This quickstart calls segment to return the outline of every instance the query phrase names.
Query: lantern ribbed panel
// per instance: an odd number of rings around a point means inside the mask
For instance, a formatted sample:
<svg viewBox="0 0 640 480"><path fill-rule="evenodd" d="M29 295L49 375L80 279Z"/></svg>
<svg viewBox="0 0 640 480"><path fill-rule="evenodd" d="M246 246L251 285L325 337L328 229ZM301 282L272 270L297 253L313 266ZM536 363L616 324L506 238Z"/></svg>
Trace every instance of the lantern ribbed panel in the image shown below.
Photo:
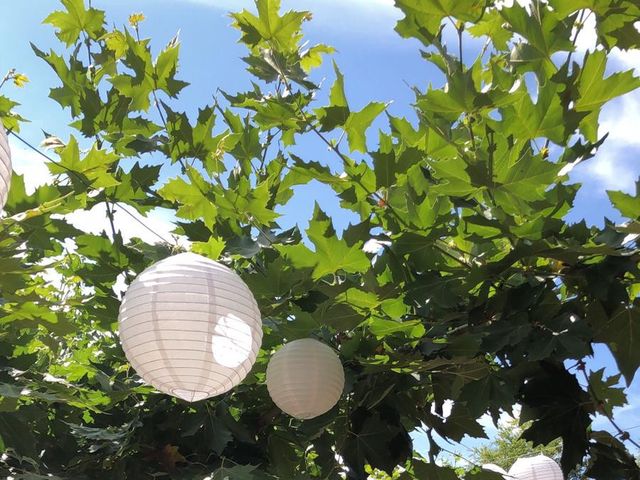
<svg viewBox="0 0 640 480"><path fill-rule="evenodd" d="M275 404L286 413L296 418L307 419L316 417L330 410L338 402L344 387L344 370L339 358L330 347L314 339L302 339L288 343L275 353L269 362L266 373L266 379L268 391Z"/></svg>
<svg viewBox="0 0 640 480"><path fill-rule="evenodd" d="M564 480L563 474L557 463L552 459L543 455L539 455L533 457L519 458L509 470L508 475L515 480Z"/></svg>
<svg viewBox="0 0 640 480"><path fill-rule="evenodd" d="M144 380L162 392L190 401L197 401L229 391L243 380L252 368L262 341L262 326L260 312L251 291L237 274L225 266L194 253L181 253L156 263L141 273L130 285L121 303L119 318L119 333L123 349L131 365Z"/></svg>
<svg viewBox="0 0 640 480"><path fill-rule="evenodd" d="M11 154L7 136L4 128L0 122L0 211L6 203L10 185L12 173Z"/></svg>

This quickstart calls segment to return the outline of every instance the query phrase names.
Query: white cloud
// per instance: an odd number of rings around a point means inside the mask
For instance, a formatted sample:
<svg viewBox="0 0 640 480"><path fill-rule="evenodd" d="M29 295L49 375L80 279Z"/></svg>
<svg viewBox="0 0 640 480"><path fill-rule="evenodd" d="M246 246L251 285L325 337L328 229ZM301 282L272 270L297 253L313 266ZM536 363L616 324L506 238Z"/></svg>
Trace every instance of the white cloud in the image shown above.
<svg viewBox="0 0 640 480"><path fill-rule="evenodd" d="M586 19L584 22L584 25L576 39L576 47L579 52L591 51L596 47L597 38L595 16L591 14ZM575 33L575 26L571 34L574 35Z"/></svg>
<svg viewBox="0 0 640 480"><path fill-rule="evenodd" d="M282 6L285 10L294 8L298 10L310 9L315 11L319 9L328 8L340 10L347 8L371 10L383 8L389 9L394 6L394 0L350 0L347 3L342 0L324 0L321 2L317 2L310 0L284 0ZM251 0L188 0L189 2L203 5L221 10L231 10L236 11L242 9L255 9L255 3Z"/></svg>
<svg viewBox="0 0 640 480"><path fill-rule="evenodd" d="M150 244L159 243L161 238L173 244L177 243L186 247L189 243L185 238L177 237L171 233L174 228L175 217L169 210L157 208L149 212L147 216L143 216L133 208L119 203L114 208L114 223L116 230L121 232L124 243L135 237L139 238ZM78 210L66 216L67 221L80 230L93 234L99 234L104 231L111 237L111 228L104 203L99 203L89 210Z"/></svg>
<svg viewBox="0 0 640 480"><path fill-rule="evenodd" d="M640 91L634 91L620 98L605 106L601 114L601 119L598 133L601 136L608 132L610 134L605 143L610 145L614 143L619 147L628 146L640 146L640 135L638 135L638 127L640 124Z"/></svg>
<svg viewBox="0 0 640 480"><path fill-rule="evenodd" d="M575 179L583 182L588 188L600 190L609 189L633 192L636 178L639 172L629 157L635 154L629 149L640 147L640 137L637 133L637 125L640 125L640 91L636 90L610 102L601 111L598 133L599 138L608 133L608 138L595 157L577 166L572 175ZM608 71L619 71L634 69L636 75L640 75L640 51L623 51L615 47L609 55L610 61L608 67ZM595 17L592 13L587 18L576 42L577 52L583 54L596 48L597 37Z"/></svg>
<svg viewBox="0 0 640 480"><path fill-rule="evenodd" d="M635 182L637 174L630 165L626 164L624 155L620 154L618 150L613 148L608 149L602 148L594 158L590 159L585 162L578 165L574 171L576 172L578 177L587 177L577 179L585 184L586 187L594 187L598 190L623 190L631 193L635 191Z"/></svg>
<svg viewBox="0 0 640 480"><path fill-rule="evenodd" d="M640 75L640 50L629 50L625 51L617 48L612 49L613 58L625 69L634 69L636 75Z"/></svg>
<svg viewBox="0 0 640 480"><path fill-rule="evenodd" d="M15 142L11 136L10 143L13 170L20 175L24 175L25 187L27 194L31 194L40 186L51 182L52 178L47 165L48 162L40 155L32 150L23 147Z"/></svg>
<svg viewBox="0 0 640 480"><path fill-rule="evenodd" d="M612 101L602 109L599 123L598 136L601 137L608 133L607 139L597 153L595 157L578 166L587 177L587 181L595 182L599 188L606 189L623 190L629 192L635 192L635 181L640 173L640 170L634 160L640 153L640 136L637 129L640 124L640 91L636 90ZM617 58L624 62L629 61L629 55L639 54L636 52L632 54L620 54ZM640 66L640 57L637 62Z"/></svg>
<svg viewBox="0 0 640 480"><path fill-rule="evenodd" d="M587 51L593 51L596 47L597 42L596 19L595 15L591 14L586 17L585 23L576 40L576 47L578 52L583 53ZM611 51L610 56L618 68L626 70L635 68L636 74L640 74L640 50L624 50L614 47ZM575 33L575 26L573 31Z"/></svg>
<svg viewBox="0 0 640 480"><path fill-rule="evenodd" d="M393 29L396 21L403 16L400 10L395 8L393 0L324 0L320 2L311 0L282 0L282 10L307 10L313 12L313 20L310 24L310 28L319 28L351 35L365 35L370 37L374 40L391 36L397 36ZM247 0L186 0L194 4L205 6L224 12L233 12L245 9L255 12L255 5L253 1Z"/></svg>

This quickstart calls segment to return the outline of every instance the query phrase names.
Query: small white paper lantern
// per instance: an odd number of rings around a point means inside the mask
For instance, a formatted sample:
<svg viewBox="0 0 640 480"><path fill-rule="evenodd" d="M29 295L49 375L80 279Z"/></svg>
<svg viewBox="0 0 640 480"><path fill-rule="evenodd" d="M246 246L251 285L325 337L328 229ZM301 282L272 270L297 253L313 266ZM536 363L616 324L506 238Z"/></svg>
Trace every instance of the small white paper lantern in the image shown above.
<svg viewBox="0 0 640 480"><path fill-rule="evenodd" d="M543 455L538 455L533 457L519 458L509 470L508 475L515 480L565 480L561 469L556 462L552 459Z"/></svg>
<svg viewBox="0 0 640 480"><path fill-rule="evenodd" d="M11 155L7 135L3 126L0 121L0 211L6 203L7 198L10 187L12 172Z"/></svg>
<svg viewBox="0 0 640 480"><path fill-rule="evenodd" d="M126 357L139 375L147 382L163 392L191 402L221 394L230 390L245 378L254 363L262 341L262 326L260 312L251 291L238 275L224 265L193 253L182 253L165 259L144 270L130 285L122 301L119 316L119 334Z"/></svg>
<svg viewBox="0 0 640 480"><path fill-rule="evenodd" d="M316 417L330 410L338 401L344 389L344 370L339 358L330 347L314 339L300 339L288 343L275 353L269 362L266 373L266 380L268 391L275 404L286 413L298 419L308 419Z"/></svg>

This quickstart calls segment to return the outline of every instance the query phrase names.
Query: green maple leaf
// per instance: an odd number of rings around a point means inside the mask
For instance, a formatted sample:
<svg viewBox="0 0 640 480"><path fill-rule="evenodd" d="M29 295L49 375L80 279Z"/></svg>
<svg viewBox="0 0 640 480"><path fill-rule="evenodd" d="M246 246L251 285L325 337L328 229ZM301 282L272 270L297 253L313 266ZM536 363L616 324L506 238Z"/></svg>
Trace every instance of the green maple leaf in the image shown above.
<svg viewBox="0 0 640 480"><path fill-rule="evenodd" d="M349 247L344 239L338 239L332 226L329 218L316 204L314 215L307 230L309 238L314 244L316 249L314 259L315 266L313 272L313 278L318 279L341 270L350 273L362 272L370 267L370 261L361 248L361 241Z"/></svg>
<svg viewBox="0 0 640 480"><path fill-rule="evenodd" d="M636 183L636 195L634 196L618 191L607 191L610 200L617 209L625 216L631 219L636 219L640 218L640 179Z"/></svg>
<svg viewBox="0 0 640 480"><path fill-rule="evenodd" d="M436 176L441 182L433 187L433 191L445 195L462 196L469 195L477 191L478 187L473 184L467 170L468 165L463 158L458 156L438 161L430 162L430 166L434 171Z"/></svg>
<svg viewBox="0 0 640 480"><path fill-rule="evenodd" d="M512 7L503 9L500 12L504 19L508 21L511 29L520 34L527 39L529 45L538 51L542 57L548 58L553 53L560 50L565 50L571 47L569 39L564 35L560 34L565 25L562 23L564 19L554 12L546 9L539 9L534 12L533 17L525 8L515 2Z"/></svg>
<svg viewBox="0 0 640 480"><path fill-rule="evenodd" d="M120 59L126 52L128 48L127 41L125 35L121 32L116 30L103 35L102 40L104 40L107 48L113 52L116 59Z"/></svg>
<svg viewBox="0 0 640 480"><path fill-rule="evenodd" d="M216 195L216 204L221 214L223 213L228 217L232 218L236 217L244 220L248 220L253 223L256 222L260 225L268 225L280 215L269 207L271 200L268 182L263 182L253 188L245 178L240 183L239 188L234 190L228 189L224 190L221 195Z"/></svg>
<svg viewBox="0 0 640 480"><path fill-rule="evenodd" d="M32 43L32 48L37 56L45 61L55 72L62 83L62 86L51 89L49 96L56 101L63 107L70 107L74 117L82 116L87 117L95 115L101 104L100 98L94 87L89 80L84 66L80 60L75 56L70 56L68 64L62 56L51 50L48 54L35 47Z"/></svg>
<svg viewBox="0 0 640 480"><path fill-rule="evenodd" d="M626 0L622 2L611 5L605 0L598 0L598 3L603 4L596 22L596 27L599 39L607 48L617 47L624 50L633 49L637 49L640 45L640 34L635 25L640 14L640 4L632 0Z"/></svg>
<svg viewBox="0 0 640 480"><path fill-rule="evenodd" d="M525 154L513 164L509 161L495 161L495 182L499 185L495 191L500 194L507 194L528 201L540 200L544 198L544 191L556 178L559 168L557 164L545 160L538 156L534 156L529 154Z"/></svg>
<svg viewBox="0 0 640 480"><path fill-rule="evenodd" d="M299 130L301 123L298 117L296 106L284 103L276 99L269 99L256 102L256 114L254 118L260 125L264 129L277 128Z"/></svg>
<svg viewBox="0 0 640 480"><path fill-rule="evenodd" d="M150 103L149 96L155 87L154 80L156 74L151 55L148 39L138 41L126 30L125 35L127 46L126 53L122 61L135 75L130 75L124 73L112 76L108 79L118 91L124 96L131 99L130 110L148 110Z"/></svg>
<svg viewBox="0 0 640 480"><path fill-rule="evenodd" d="M523 139L534 139L540 137L546 137L559 144L563 143L571 131L566 124L564 110L558 92L558 85L550 82L539 88L538 97L535 105L531 99L523 82L515 93L519 95L520 101L514 103L512 107L505 110L504 123L506 130Z"/></svg>
<svg viewBox="0 0 640 480"><path fill-rule="evenodd" d="M324 44L318 44L310 48L301 54L300 66L307 74L313 69L322 66L322 54L331 54L335 52L335 48Z"/></svg>
<svg viewBox="0 0 640 480"><path fill-rule="evenodd" d="M282 254L289 264L298 269L312 268L316 266L317 260L314 256L314 252L302 243L298 244L290 245L275 245L274 247Z"/></svg>
<svg viewBox="0 0 640 480"><path fill-rule="evenodd" d="M607 55L605 51L598 50L587 54L578 83L579 98L575 101L575 111L589 113L581 122L580 126L588 140L595 141L597 137L598 119L601 107L610 100L640 87L640 78L633 76L633 70L616 73L604 78L607 62Z"/></svg>
<svg viewBox="0 0 640 480"><path fill-rule="evenodd" d="M346 97L344 88L344 76L338 67L335 61L333 63L334 71L336 75L336 80L331 88L329 97L330 101L330 106L339 107L348 107L348 103Z"/></svg>
<svg viewBox="0 0 640 480"><path fill-rule="evenodd" d="M439 90L429 89L425 95L419 100L418 105L424 112L431 113L451 121L455 121L463 112L471 112L480 108L486 104L486 100L485 95L479 94L476 89L474 83L471 69L463 73L457 71L447 77L447 84L446 89Z"/></svg>
<svg viewBox="0 0 640 480"><path fill-rule="evenodd" d="M280 5L280 0L257 0L256 5L258 12L257 16L246 10L231 15L235 21L234 26L243 32L242 42L255 47L261 43L268 42L279 50L287 52L295 51L301 35L300 31L302 22L309 18L308 12L298 12L290 11L281 16L279 15Z"/></svg>
<svg viewBox="0 0 640 480"><path fill-rule="evenodd" d="M18 134L20 131L20 123L26 120L14 111L12 109L20 104L0 94L0 125L3 125L6 130L10 129Z"/></svg>
<svg viewBox="0 0 640 480"><path fill-rule="evenodd" d="M76 139L72 136L69 142L60 152L60 161L56 163L49 163L49 169L54 174L68 174L71 180L75 182L79 180L78 175L85 177L96 188L103 188L115 186L119 184L110 171L112 165L119 160L119 156L113 152L109 152L102 149L98 149L95 143L89 152L81 159L79 147Z"/></svg>
<svg viewBox="0 0 640 480"><path fill-rule="evenodd" d="M105 19L105 12L93 8L85 9L84 0L60 0L67 11L57 11L53 12L45 18L44 23L48 23L52 25L57 29L56 36L68 46L73 45L78 39L83 31L87 33L91 39L95 39L99 38L103 31L103 26Z"/></svg>
<svg viewBox="0 0 640 480"><path fill-rule="evenodd" d="M640 335L640 309L636 306L621 306L601 324L595 336L596 341L605 342L609 347L615 359L620 371L625 378L627 385L630 385L640 364L640 349L637 348L637 340Z"/></svg>
<svg viewBox="0 0 640 480"><path fill-rule="evenodd" d="M455 121L460 116L462 112L466 111L466 106L458 101L459 100L448 93L441 90L430 89L418 103L418 105L422 111L432 113L451 121Z"/></svg>
<svg viewBox="0 0 640 480"><path fill-rule="evenodd" d="M513 33L503 27L504 23L504 20L499 11L493 9L486 11L479 22L474 25L471 25L468 30L471 35L475 37L479 37L485 35L489 37L499 49L506 50L508 41L512 38Z"/></svg>
<svg viewBox="0 0 640 480"><path fill-rule="evenodd" d="M201 191L197 186L191 183L187 183L184 179L177 177L169 181L159 190L159 194L166 199L179 204L177 215L188 220L203 220L208 227L212 227L215 223L217 214L217 207Z"/></svg>
<svg viewBox="0 0 640 480"><path fill-rule="evenodd" d="M315 111L317 117L321 125L321 131L330 131L338 127L344 125L349 117L350 111L344 88L344 76L334 60L333 67L336 75L336 79L330 90L329 101L331 102L326 107L320 108Z"/></svg>
<svg viewBox="0 0 640 480"><path fill-rule="evenodd" d="M405 38L413 36L427 43L435 36L443 19L453 17L468 21L478 19L485 3L481 0L396 0L396 6L402 10L406 17L397 23L396 31Z"/></svg>
<svg viewBox="0 0 640 480"><path fill-rule="evenodd" d="M344 129L347 135L349 144L351 151L367 152L366 141L366 131L374 120L384 111L387 105L380 102L372 102L358 112L354 112L350 114L345 124Z"/></svg>
<svg viewBox="0 0 640 480"><path fill-rule="evenodd" d="M225 241L218 237L213 236L206 242L193 242L191 249L193 252L201 254L213 260L217 260L220 256L225 247Z"/></svg>
<svg viewBox="0 0 640 480"><path fill-rule="evenodd" d="M626 398L623 388L618 387L621 374L616 374L605 379L604 376L605 369L602 368L589 374L589 381L590 387L595 393L598 399L602 401L602 408L604 408L608 415L613 415L613 407L623 407L626 403Z"/></svg>
<svg viewBox="0 0 640 480"><path fill-rule="evenodd" d="M421 338L425 333L425 329L421 322L414 320L402 322L375 317L373 317L368 322L368 328L373 334L379 338L383 338L398 333L402 333L410 338Z"/></svg>
<svg viewBox="0 0 640 480"><path fill-rule="evenodd" d="M156 59L154 64L155 86L159 89L164 91L171 97L176 97L180 91L188 85L187 82L176 80L175 77L178 67L178 61L180 45L177 34L160 53Z"/></svg>
<svg viewBox="0 0 640 480"><path fill-rule="evenodd" d="M310 236L316 247L316 252L317 262L313 272L313 279L319 279L326 275L334 273L340 270L350 273L357 273L363 271L370 267L370 262L359 246L355 246L348 247L345 242L335 238L319 237L314 237Z"/></svg>
<svg viewBox="0 0 640 480"><path fill-rule="evenodd" d="M160 170L160 166L141 166L137 161L129 172L125 173L120 170L117 178L119 183L116 187L108 191L109 198L117 198L121 202L127 203L135 208L142 213L146 213L154 207L146 202L148 199L148 192L153 185L157 182Z"/></svg>

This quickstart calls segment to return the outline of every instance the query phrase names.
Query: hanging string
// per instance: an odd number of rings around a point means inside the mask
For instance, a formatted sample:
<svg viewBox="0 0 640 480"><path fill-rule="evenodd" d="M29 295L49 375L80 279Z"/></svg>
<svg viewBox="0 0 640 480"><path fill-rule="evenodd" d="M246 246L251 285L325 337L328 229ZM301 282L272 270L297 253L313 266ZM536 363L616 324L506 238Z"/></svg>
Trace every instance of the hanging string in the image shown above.
<svg viewBox="0 0 640 480"><path fill-rule="evenodd" d="M62 168L72 175L87 187L91 189L91 184L80 174L64 165L43 152L39 149L12 130L7 132L12 135L30 149L49 161L50 162ZM107 201L110 201L113 205L117 205L125 213L145 229L165 243L170 245L178 243L169 241L142 221L139 217L130 212L123 204L111 198L107 197Z"/></svg>

